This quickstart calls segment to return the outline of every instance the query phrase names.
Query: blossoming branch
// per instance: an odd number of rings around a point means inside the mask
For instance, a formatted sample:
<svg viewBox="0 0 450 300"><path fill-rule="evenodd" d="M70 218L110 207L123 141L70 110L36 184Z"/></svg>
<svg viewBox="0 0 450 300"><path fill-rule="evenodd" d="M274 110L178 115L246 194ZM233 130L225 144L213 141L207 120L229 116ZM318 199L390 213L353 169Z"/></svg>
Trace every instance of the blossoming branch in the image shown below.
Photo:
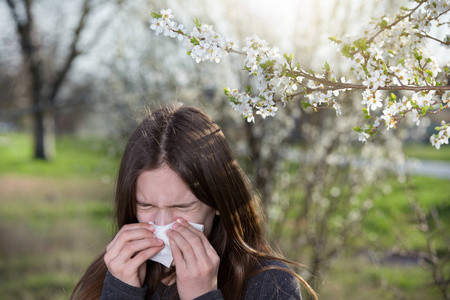
<svg viewBox="0 0 450 300"><path fill-rule="evenodd" d="M278 109L278 103L284 106L297 96L303 95L302 107L306 108L311 107L315 110L326 108L333 108L338 116L342 114L341 103L347 100L349 95L357 91L361 92L362 112L367 123L354 128L360 141L364 142L384 125L387 130L397 127L407 114L412 114L414 122L419 126L422 117L428 114L434 114L450 108L450 83L445 80L450 74L448 66L441 68L427 50L425 40L431 39L450 49L450 34L441 40L430 35L430 27L450 25L440 20L450 11L450 2L443 0L411 0L411 8L401 7L399 12L393 19L386 16L380 20L372 22L369 29L360 37L344 38L333 37L329 39L338 45L342 54L349 59L349 65L358 82L354 83L344 77L338 78L326 61L322 73L303 70L299 64L295 64L293 54L280 54L277 48L269 46L267 42L255 35L245 39L245 46L240 50L237 42L214 31L212 26L203 24L196 20L192 30L189 34L183 26L176 23L170 9L162 10L158 13L152 12L151 28L157 35L161 34L180 40L190 56L198 63L204 61L214 61L219 63L221 58L233 52L244 56L243 67L248 75L255 78L255 85L247 87L245 91L232 88L224 88L231 105L251 123L257 114L264 118L275 115ZM450 123L443 120L441 126L436 128L439 132L430 137L430 143L438 149L443 144L447 144L450 136ZM402 97L397 97L394 91L403 91Z"/></svg>

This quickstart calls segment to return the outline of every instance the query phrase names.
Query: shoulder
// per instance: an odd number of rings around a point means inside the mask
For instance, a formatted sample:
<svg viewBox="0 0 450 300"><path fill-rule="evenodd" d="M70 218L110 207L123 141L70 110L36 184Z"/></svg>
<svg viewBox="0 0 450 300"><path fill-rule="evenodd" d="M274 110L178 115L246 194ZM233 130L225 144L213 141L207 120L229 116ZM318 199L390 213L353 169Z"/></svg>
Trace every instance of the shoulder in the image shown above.
<svg viewBox="0 0 450 300"><path fill-rule="evenodd" d="M295 276L288 272L293 272L287 265L280 261L276 260L270 260L266 259L259 262L255 267L254 271L252 272L247 284L246 299L301 299L301 292L299 282Z"/></svg>

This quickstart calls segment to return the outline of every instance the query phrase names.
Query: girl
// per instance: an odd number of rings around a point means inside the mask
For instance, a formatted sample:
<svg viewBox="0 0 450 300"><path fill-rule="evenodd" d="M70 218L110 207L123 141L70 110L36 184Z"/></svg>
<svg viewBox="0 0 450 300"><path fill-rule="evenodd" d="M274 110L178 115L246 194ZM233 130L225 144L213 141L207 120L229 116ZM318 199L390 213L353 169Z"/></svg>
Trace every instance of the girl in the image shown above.
<svg viewBox="0 0 450 300"><path fill-rule="evenodd" d="M234 158L225 137L219 127L204 112L192 107L179 105L160 109L148 115L132 134L128 142L121 161L116 187L115 204L115 220L119 230L104 252L90 265L72 293L71 299L284 299L301 299L299 280L317 300L316 295L304 280L285 265L288 261L275 254L263 236L260 212L260 202L247 178ZM168 267L149 259L166 247L155 235L155 226L171 224L166 232L174 262ZM191 223L203 224L203 232L194 228Z"/></svg>

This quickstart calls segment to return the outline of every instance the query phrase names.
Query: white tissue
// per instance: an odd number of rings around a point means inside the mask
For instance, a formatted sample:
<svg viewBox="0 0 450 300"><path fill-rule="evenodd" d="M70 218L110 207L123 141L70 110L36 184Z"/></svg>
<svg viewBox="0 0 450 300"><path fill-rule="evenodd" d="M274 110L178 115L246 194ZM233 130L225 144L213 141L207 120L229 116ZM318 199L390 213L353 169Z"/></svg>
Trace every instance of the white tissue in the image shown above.
<svg viewBox="0 0 450 300"><path fill-rule="evenodd" d="M155 229L154 233L156 237L164 242L165 246L164 248L152 257L151 256L150 260L158 262L162 264L168 268L172 264L173 258L169 242L169 239L166 233L167 230L170 229L175 222L160 226L156 225L152 222L149 222L149 224L153 225ZM203 232L204 225L200 224L194 223L189 222L194 228L202 232Z"/></svg>

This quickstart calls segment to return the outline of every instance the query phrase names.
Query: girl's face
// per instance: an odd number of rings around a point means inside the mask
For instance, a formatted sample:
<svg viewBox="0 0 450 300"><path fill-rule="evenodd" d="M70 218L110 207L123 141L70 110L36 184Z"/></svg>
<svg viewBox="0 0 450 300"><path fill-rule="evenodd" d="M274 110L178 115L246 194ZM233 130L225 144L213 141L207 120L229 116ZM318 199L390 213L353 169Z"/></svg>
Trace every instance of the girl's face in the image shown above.
<svg viewBox="0 0 450 300"><path fill-rule="evenodd" d="M154 224L161 226L173 222L178 218L182 218L189 222L204 224L204 233L207 238L211 231L214 217L216 210L197 199L188 188L177 174L167 166L163 166L157 169L143 172L138 176L136 190L137 218L139 222L154 222Z"/></svg>

